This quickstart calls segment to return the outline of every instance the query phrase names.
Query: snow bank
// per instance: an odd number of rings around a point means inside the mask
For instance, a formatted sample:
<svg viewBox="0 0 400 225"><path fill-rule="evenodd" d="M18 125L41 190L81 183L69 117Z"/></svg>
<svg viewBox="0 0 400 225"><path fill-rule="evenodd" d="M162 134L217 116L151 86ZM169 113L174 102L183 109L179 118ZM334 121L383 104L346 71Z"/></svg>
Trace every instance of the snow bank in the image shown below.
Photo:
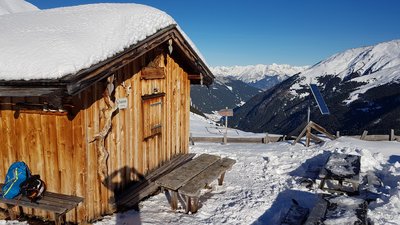
<svg viewBox="0 0 400 225"><path fill-rule="evenodd" d="M14 13L24 12L40 10L38 8L30 3L23 0L0 0L0 16L3 15Z"/></svg>
<svg viewBox="0 0 400 225"><path fill-rule="evenodd" d="M56 79L66 75L75 73L110 57L130 46L135 44L162 29L176 23L172 17L157 9L148 6L137 4L93 4L72 7L60 8L24 13L4 15L0 20L0 68L0 80Z"/></svg>

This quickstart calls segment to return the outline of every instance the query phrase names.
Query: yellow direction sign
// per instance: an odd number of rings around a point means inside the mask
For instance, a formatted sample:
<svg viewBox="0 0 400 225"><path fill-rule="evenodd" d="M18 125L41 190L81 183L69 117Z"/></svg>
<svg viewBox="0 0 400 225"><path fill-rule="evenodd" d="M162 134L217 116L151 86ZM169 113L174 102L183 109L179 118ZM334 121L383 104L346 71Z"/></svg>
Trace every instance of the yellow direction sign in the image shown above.
<svg viewBox="0 0 400 225"><path fill-rule="evenodd" d="M217 112L222 116L233 116L233 109L222 109Z"/></svg>

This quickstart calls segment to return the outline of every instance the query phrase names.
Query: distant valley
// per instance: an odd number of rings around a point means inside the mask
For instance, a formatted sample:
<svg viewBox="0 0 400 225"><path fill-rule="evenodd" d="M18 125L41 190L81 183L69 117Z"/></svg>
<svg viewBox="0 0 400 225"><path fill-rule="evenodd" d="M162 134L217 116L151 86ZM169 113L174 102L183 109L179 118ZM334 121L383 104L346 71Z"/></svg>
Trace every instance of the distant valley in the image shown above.
<svg viewBox="0 0 400 225"><path fill-rule="evenodd" d="M210 113L226 107L231 108L235 108L241 106L251 98L258 94L275 86L289 77L306 69L309 66L300 67L296 67L288 65L281 65L274 64L270 65L252 65L248 66L218 67L211 68L216 78L214 82L210 87L194 85L191 88L191 97L193 106L205 113Z"/></svg>

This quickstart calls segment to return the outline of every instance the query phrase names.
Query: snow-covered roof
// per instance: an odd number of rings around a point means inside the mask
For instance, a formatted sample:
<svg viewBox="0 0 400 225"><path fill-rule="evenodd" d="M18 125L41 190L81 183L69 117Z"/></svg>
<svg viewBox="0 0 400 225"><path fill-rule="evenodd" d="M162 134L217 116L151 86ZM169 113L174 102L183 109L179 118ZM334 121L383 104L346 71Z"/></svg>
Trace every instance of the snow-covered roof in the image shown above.
<svg viewBox="0 0 400 225"><path fill-rule="evenodd" d="M93 4L71 7L60 8L24 13L3 15L0 20L0 68L0 80L24 80L47 79L57 79L90 67L119 53L163 29L176 24L175 20L164 12L148 6L137 4ZM186 41L191 44L190 40L185 36ZM195 51L195 47L191 46Z"/></svg>
<svg viewBox="0 0 400 225"><path fill-rule="evenodd" d="M39 10L37 7L23 0L0 0L0 15L3 15L13 13L25 12L30 11L34 11Z"/></svg>

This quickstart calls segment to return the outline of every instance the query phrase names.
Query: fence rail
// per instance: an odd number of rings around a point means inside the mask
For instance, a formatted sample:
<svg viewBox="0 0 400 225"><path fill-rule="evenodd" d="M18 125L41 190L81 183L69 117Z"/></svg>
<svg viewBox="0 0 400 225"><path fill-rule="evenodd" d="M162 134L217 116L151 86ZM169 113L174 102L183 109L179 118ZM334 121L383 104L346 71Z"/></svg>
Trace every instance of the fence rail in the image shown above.
<svg viewBox="0 0 400 225"><path fill-rule="evenodd" d="M278 135L270 136L266 135L265 137L227 137L226 143L263 143L265 144L273 142L277 142L281 141L286 140L286 136L284 135ZM193 137L191 134L190 139L190 143L191 141L192 145L196 142L203 142L220 143L224 143L224 136L212 137Z"/></svg>
<svg viewBox="0 0 400 225"><path fill-rule="evenodd" d="M272 136L267 134L263 137L227 137L225 142L224 140L224 136L204 137L194 137L190 133L190 141L193 146L195 142L202 142L221 143L261 143L265 144L289 140L293 140L297 138L296 136L291 136L289 137L285 135L274 135ZM344 135L345 137L349 137L369 141L396 141L400 142L400 135L395 135L392 129L389 134L385 135L374 134L372 135L368 135L368 131L364 131L361 135ZM336 135L338 138L341 134L337 131Z"/></svg>

